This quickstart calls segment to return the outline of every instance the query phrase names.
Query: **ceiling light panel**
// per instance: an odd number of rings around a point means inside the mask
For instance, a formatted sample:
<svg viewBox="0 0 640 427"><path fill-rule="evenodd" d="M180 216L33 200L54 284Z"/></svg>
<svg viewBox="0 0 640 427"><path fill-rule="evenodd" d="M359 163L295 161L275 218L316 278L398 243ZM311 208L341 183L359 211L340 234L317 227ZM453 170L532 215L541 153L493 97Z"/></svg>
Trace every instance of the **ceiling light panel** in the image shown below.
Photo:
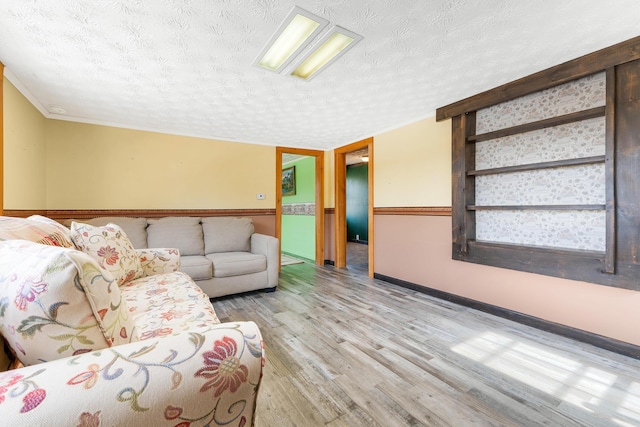
<svg viewBox="0 0 640 427"><path fill-rule="evenodd" d="M331 30L317 43L318 47L310 52L290 74L306 80L310 80L329 65L335 61L360 41L363 37L341 27L336 26Z"/></svg>
<svg viewBox="0 0 640 427"><path fill-rule="evenodd" d="M329 21L319 17L295 5L290 13L260 53L253 64L274 72L279 72L283 69L328 25Z"/></svg>

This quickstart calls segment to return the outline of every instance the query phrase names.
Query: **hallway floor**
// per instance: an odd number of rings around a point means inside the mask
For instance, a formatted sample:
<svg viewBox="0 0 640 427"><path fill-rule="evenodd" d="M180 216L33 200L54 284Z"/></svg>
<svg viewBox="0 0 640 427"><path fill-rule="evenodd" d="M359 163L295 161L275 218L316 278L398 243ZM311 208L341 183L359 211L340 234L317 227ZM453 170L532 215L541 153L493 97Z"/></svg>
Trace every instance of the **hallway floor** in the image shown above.
<svg viewBox="0 0 640 427"><path fill-rule="evenodd" d="M368 273L368 250L369 248L367 244L364 244L352 242L347 242L347 268L356 272L367 275Z"/></svg>

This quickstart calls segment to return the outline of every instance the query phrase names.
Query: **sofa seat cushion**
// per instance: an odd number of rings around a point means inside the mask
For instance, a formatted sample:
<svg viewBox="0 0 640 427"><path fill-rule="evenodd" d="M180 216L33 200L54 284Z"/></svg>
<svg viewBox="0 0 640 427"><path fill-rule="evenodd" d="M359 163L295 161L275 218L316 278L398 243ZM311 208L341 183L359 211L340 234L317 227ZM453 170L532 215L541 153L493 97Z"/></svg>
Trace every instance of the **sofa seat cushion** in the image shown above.
<svg viewBox="0 0 640 427"><path fill-rule="evenodd" d="M140 278L127 283L121 288L122 298L126 303L135 322L136 328L135 334L137 339L142 340L188 331L196 332L209 329L213 324L220 323L210 302L208 297L193 281L188 275L182 272L174 272Z"/></svg>
<svg viewBox="0 0 640 427"><path fill-rule="evenodd" d="M265 271L267 267L267 261L265 256L261 254L255 254L248 252L227 252L223 253L213 253L205 256L213 262L213 276L218 278L250 274Z"/></svg>
<svg viewBox="0 0 640 427"><path fill-rule="evenodd" d="M153 248L177 248L181 255L204 255L204 244L202 227L200 223L200 218L194 217L163 217L165 218L148 219L147 238L148 247Z"/></svg>
<svg viewBox="0 0 640 427"><path fill-rule="evenodd" d="M0 332L23 364L30 365L79 354L129 342L134 330L133 321L116 283L111 275L99 267L93 258L75 249L44 245L22 240L0 242L0 327Z"/></svg>
<svg viewBox="0 0 640 427"><path fill-rule="evenodd" d="M192 255L194 256L181 256L180 261L180 271L181 271L187 274L194 280L204 280L211 279L213 275L212 261L204 256Z"/></svg>

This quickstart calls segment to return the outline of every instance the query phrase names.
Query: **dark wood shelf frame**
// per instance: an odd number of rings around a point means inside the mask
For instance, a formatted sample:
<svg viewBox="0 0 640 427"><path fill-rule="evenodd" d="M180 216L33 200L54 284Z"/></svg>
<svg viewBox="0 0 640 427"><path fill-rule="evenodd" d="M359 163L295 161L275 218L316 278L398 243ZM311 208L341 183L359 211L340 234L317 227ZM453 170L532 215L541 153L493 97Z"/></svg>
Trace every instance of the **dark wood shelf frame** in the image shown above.
<svg viewBox="0 0 640 427"><path fill-rule="evenodd" d="M577 204L575 205L487 205L483 206L473 205L467 205L466 209L470 211L524 211L537 210L560 211L606 211L606 205L600 204Z"/></svg>
<svg viewBox="0 0 640 427"><path fill-rule="evenodd" d="M605 155L601 156L595 156L583 158L576 158L563 160L535 163L504 167L478 170L473 170L467 171L467 176L480 176L527 171L549 169L562 167L566 167L604 163L606 159Z"/></svg>
<svg viewBox="0 0 640 427"><path fill-rule="evenodd" d="M605 253L604 251L585 250L575 249L566 249L554 247L539 246L535 246L527 246L530 252L544 253L558 255L556 254L571 255L577 255L575 254L585 255L601 259L604 259ZM508 250L515 249L519 249L522 245L511 244L499 242L479 241L474 240L469 243L476 246L480 245Z"/></svg>
<svg viewBox="0 0 640 427"><path fill-rule="evenodd" d="M640 36L570 61L438 109L435 116L438 121L450 118L452 126L452 259L630 289L640 290L640 259L636 256L640 246L640 190L640 180L636 173L640 168L640 94ZM484 210L585 210L604 211L606 216L605 251L585 251L476 241L476 212ZM605 205L478 206L475 202L475 180L477 176L566 167L605 163ZM603 116L605 121L605 155L478 170L475 166L476 143L502 137ZM606 97L605 106L476 135L476 111L507 101L601 72L606 76Z"/></svg>
<svg viewBox="0 0 640 427"><path fill-rule="evenodd" d="M467 142L475 143L500 138L547 128L605 116L606 106L591 108L590 109L537 121L515 126L477 135L472 135L467 138Z"/></svg>
<svg viewBox="0 0 640 427"><path fill-rule="evenodd" d="M608 274L616 274L616 256L617 252L616 237L616 169L615 165L616 149L616 140L615 136L616 122L615 116L616 104L616 67L609 67L606 71L606 110L605 121L606 125L605 130L605 182L606 210L606 250L604 272Z"/></svg>

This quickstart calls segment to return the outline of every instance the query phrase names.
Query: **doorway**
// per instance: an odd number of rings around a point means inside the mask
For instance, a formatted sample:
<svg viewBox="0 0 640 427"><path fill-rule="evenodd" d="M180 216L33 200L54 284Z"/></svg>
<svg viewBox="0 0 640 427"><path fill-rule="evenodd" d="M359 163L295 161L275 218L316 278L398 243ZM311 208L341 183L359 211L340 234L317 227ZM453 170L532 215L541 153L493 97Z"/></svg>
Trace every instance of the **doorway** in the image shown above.
<svg viewBox="0 0 640 427"><path fill-rule="evenodd" d="M313 213L315 231L313 234L315 238L315 247L309 254L313 253L313 259L316 265L324 265L324 181L323 177L324 169L324 151L300 149L281 147L276 147L276 236L282 243L283 233L283 197L291 197L292 184L295 193L296 179L301 178L300 176L296 177L295 172L296 168L283 166L283 156L293 156L297 158L311 157L313 165L313 181L315 185L314 192L313 202L303 203L298 204L306 211L302 214L308 214ZM301 222L298 217L297 222ZM282 255L282 245L280 255ZM298 168L299 172L302 170Z"/></svg>
<svg viewBox="0 0 640 427"><path fill-rule="evenodd" d="M347 219L347 164L355 157L357 162L359 156L361 164L366 162L361 158L367 156L366 168L367 184L366 211L367 235L365 240L360 235L360 241L367 240L366 251L362 251L362 247L351 246L355 249L360 249L366 259L366 270L369 276L373 278L374 270L374 247L373 196L373 138L369 138L340 148L335 150L335 196L336 200L335 215L335 265L342 268L347 267L347 249L350 245L348 244Z"/></svg>
<svg viewBox="0 0 640 427"><path fill-rule="evenodd" d="M315 157L284 153L282 161L282 201L281 234L280 246L282 255L282 266L293 262L289 257L302 261L315 263Z"/></svg>
<svg viewBox="0 0 640 427"><path fill-rule="evenodd" d="M346 258L347 268L364 274L368 274L368 156L367 148L346 154L346 231L347 235L346 252Z"/></svg>

